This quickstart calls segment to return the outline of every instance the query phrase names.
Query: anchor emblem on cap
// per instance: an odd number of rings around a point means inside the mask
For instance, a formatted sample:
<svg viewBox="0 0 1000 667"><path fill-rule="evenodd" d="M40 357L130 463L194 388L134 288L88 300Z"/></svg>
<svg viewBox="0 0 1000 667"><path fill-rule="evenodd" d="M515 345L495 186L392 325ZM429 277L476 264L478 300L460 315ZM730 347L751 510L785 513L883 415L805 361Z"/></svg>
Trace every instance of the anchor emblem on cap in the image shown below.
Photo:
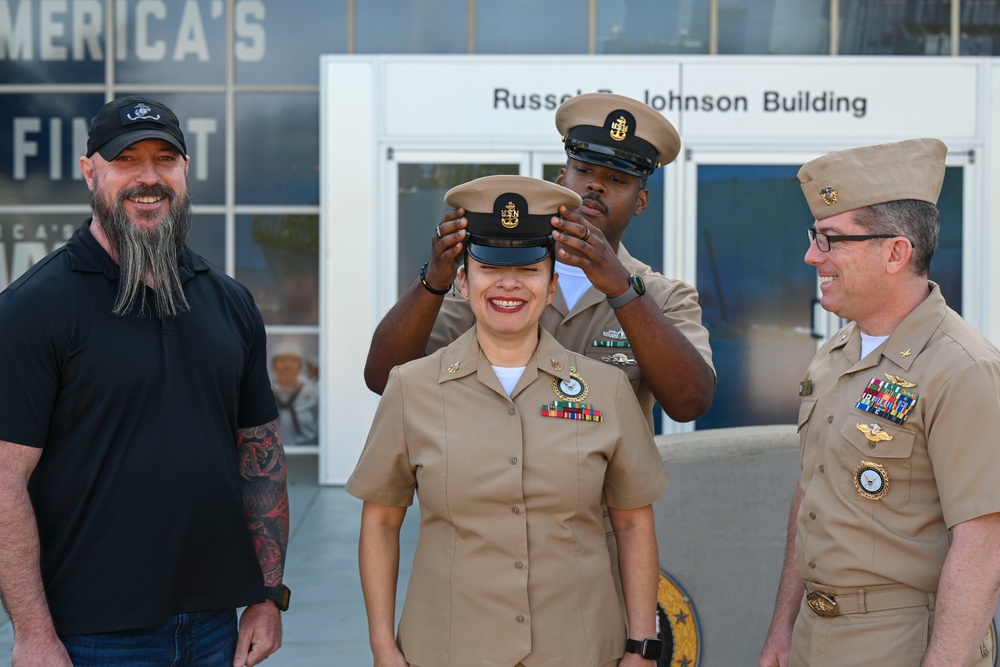
<svg viewBox="0 0 1000 667"><path fill-rule="evenodd" d="M501 214L501 222L504 227L509 228L515 228L519 223L519 212L513 202L508 202Z"/></svg>
<svg viewBox="0 0 1000 667"><path fill-rule="evenodd" d="M820 190L820 195L825 205L829 206L838 203L838 194L836 189L830 186L826 186Z"/></svg>
<svg viewBox="0 0 1000 667"><path fill-rule="evenodd" d="M134 108L134 116L131 114L126 114L127 118L132 121L143 120L160 120L160 115L152 116L147 115L152 111L152 108L141 102L138 102Z"/></svg>
<svg viewBox="0 0 1000 667"><path fill-rule="evenodd" d="M616 141L622 141L626 139L629 128L627 124L627 121L624 116L621 116L611 124L610 138Z"/></svg>

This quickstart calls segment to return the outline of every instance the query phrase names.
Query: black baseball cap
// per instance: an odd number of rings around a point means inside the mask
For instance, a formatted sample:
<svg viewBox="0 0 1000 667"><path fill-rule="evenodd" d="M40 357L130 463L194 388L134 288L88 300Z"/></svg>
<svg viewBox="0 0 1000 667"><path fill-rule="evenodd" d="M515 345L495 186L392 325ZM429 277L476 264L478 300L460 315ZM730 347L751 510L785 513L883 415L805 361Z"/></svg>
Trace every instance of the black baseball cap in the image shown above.
<svg viewBox="0 0 1000 667"><path fill-rule="evenodd" d="M453 188L446 193L445 201L448 205L466 210L469 255L481 263L493 266L524 266L540 262L552 254L553 243L551 218L558 214L558 206L565 205L570 211L578 209L582 202L579 195L565 187L536 178L516 175L493 175L479 178Z"/></svg>
<svg viewBox="0 0 1000 667"><path fill-rule="evenodd" d="M87 158L97 152L106 160L112 160L128 147L137 142L149 139L160 139L169 143L179 150L183 156L187 154L184 136L176 116L167 106L153 99L141 96L129 96L108 102L98 113L91 122L87 147Z"/></svg>

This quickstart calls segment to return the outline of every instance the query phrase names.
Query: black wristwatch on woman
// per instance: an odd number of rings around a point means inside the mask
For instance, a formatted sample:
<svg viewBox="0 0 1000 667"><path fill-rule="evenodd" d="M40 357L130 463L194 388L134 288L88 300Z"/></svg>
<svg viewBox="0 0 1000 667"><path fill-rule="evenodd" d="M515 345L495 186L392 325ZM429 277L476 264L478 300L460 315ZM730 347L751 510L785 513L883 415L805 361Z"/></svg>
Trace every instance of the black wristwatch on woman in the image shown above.
<svg viewBox="0 0 1000 667"><path fill-rule="evenodd" d="M643 659L650 660L659 660L662 652L662 641L655 638L647 638L642 640L627 639L625 650L626 652L639 654Z"/></svg>

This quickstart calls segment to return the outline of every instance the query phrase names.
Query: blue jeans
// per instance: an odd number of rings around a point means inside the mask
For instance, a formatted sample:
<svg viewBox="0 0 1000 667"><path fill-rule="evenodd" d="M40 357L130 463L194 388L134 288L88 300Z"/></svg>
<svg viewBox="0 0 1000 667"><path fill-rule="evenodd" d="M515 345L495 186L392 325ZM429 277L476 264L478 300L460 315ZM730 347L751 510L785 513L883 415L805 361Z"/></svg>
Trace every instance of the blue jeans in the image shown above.
<svg viewBox="0 0 1000 667"><path fill-rule="evenodd" d="M235 652L238 629L235 609L176 614L161 625L115 632L60 637L75 667L104 667L115 665L134 667L231 667Z"/></svg>

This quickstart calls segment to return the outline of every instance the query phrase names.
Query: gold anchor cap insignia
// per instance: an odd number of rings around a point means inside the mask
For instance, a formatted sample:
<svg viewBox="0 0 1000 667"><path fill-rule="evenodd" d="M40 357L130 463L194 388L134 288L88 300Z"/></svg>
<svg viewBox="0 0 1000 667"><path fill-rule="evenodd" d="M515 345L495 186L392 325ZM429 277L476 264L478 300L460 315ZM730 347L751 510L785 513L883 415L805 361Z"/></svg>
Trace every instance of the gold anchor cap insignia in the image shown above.
<svg viewBox="0 0 1000 667"><path fill-rule="evenodd" d="M616 141L621 141L626 140L629 128L625 116L619 116L619 118L611 124L610 137Z"/></svg>
<svg viewBox="0 0 1000 667"><path fill-rule="evenodd" d="M515 228L519 223L519 212L513 202L508 202L501 214L501 223L506 228Z"/></svg>
<svg viewBox="0 0 1000 667"><path fill-rule="evenodd" d="M856 428L864 434L866 439L872 442L891 441L894 437L882 429L878 424L874 423L869 424L857 423Z"/></svg>
<svg viewBox="0 0 1000 667"><path fill-rule="evenodd" d="M838 193L836 189L831 186L826 186L820 190L820 196L825 205L828 206L838 203Z"/></svg>
<svg viewBox="0 0 1000 667"><path fill-rule="evenodd" d="M903 388L912 388L916 386L916 383L911 382L899 376L893 375L888 373L884 373L885 377L891 382Z"/></svg>

